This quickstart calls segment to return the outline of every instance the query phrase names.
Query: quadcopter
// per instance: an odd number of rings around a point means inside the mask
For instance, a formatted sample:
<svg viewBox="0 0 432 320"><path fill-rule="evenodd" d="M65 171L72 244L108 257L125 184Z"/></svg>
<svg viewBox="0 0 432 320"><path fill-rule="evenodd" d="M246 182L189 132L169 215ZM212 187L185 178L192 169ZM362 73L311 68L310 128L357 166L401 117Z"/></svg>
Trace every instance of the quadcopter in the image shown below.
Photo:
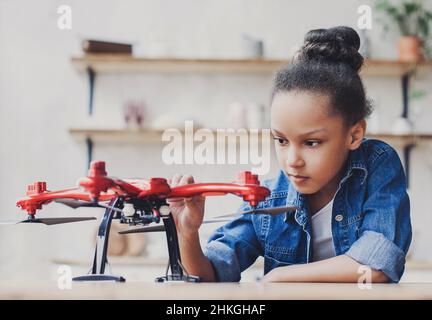
<svg viewBox="0 0 432 320"><path fill-rule="evenodd" d="M266 199L271 192L268 188L261 186L257 176L248 171L241 172L237 175L235 183L194 183L175 187L171 187L166 179L162 178L138 179L120 179L108 176L103 161L92 161L87 176L78 180L78 187L48 192L46 182L36 182L27 186L26 197L18 200L16 205L27 212L27 219L16 222L8 222L0 224L15 224L20 223L53 225L90 220L95 220L95 217L64 217L40 218L36 217L37 213L43 206L53 202L59 203L75 209L81 207L93 207L104 208L105 212L98 229L96 246L91 270L89 274L73 278L74 281L108 281L125 282L125 277L106 274L108 241L112 220L117 219L120 223L135 227L118 233L124 234L148 232L165 232L168 245L169 260L165 275L155 279L156 282L174 281L199 282L201 278L189 274L182 264L181 259L175 222L168 203L170 199L188 198L196 195L207 196L214 196L230 194L236 195L249 203L252 209L244 212L220 216L216 219L204 221L204 223L227 221L227 218L238 216L242 214L276 214L296 210L298 207L284 207L257 209L258 204Z"/></svg>

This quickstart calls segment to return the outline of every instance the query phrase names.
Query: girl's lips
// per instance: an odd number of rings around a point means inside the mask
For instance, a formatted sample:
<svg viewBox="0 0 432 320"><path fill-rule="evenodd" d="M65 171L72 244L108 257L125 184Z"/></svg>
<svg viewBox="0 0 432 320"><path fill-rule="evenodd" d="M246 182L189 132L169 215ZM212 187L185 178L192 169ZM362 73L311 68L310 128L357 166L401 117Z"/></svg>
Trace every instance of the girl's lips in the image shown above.
<svg viewBox="0 0 432 320"><path fill-rule="evenodd" d="M300 183L305 181L310 177L301 176L289 175L290 179L296 183Z"/></svg>

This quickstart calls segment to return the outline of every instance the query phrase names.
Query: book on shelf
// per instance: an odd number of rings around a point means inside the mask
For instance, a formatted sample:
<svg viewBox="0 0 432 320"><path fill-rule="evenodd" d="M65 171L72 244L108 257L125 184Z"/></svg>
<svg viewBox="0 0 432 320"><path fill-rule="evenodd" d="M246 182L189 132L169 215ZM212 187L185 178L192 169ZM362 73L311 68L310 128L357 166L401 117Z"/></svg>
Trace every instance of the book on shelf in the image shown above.
<svg viewBox="0 0 432 320"><path fill-rule="evenodd" d="M87 54L127 54L132 55L132 44L112 42L89 39L83 40L82 47L83 51Z"/></svg>

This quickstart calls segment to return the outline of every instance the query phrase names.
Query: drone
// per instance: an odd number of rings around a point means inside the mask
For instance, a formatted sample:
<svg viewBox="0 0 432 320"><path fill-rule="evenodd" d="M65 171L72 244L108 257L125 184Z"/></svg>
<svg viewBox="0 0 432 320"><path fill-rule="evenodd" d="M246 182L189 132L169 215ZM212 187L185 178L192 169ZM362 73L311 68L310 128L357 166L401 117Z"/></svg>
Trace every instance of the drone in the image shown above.
<svg viewBox="0 0 432 320"><path fill-rule="evenodd" d="M20 223L53 225L83 221L96 220L96 217L64 217L40 218L36 217L37 211L47 204L54 202L62 204L74 209L82 207L93 207L104 208L105 212L98 229L96 246L91 270L89 274L73 278L74 281L108 281L125 282L125 277L104 273L108 263L107 254L109 234L112 221L117 219L122 224L126 224L132 228L118 232L124 234L150 232L165 232L168 246L169 260L165 275L155 279L156 282L176 281L199 282L201 278L189 274L182 264L175 222L168 203L170 199L188 198L198 195L206 197L232 194L237 196L249 203L252 209L244 212L220 216L212 220L206 220L202 223L220 222L242 214L278 214L298 210L295 206L258 209L258 204L266 199L271 192L268 188L261 186L257 176L248 171L243 171L238 174L234 183L194 183L175 187L171 187L166 179L162 178L138 179L120 179L108 176L105 167L105 161L92 161L87 176L78 180L78 187L54 191L48 191L46 182L35 182L27 186L26 197L18 200L16 205L27 212L27 219L19 221L0 223L1 224L15 224Z"/></svg>

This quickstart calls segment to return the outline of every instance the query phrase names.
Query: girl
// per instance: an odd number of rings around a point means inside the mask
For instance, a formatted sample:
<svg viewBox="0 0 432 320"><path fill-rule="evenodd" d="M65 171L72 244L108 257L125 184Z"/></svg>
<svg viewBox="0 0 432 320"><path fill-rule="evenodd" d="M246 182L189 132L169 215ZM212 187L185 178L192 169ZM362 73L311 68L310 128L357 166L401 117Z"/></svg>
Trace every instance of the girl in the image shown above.
<svg viewBox="0 0 432 320"><path fill-rule="evenodd" d="M275 78L271 104L271 129L281 170L276 178L263 183L272 193L259 207L275 207L296 204L298 211L277 215L244 215L220 228L212 235L203 252L197 233L204 216L204 198L200 196L171 202L170 206L176 221L183 264L189 273L200 276L203 281L239 281L241 272L250 266L258 256L264 256L264 281L279 282L357 282L367 265L372 282L398 282L403 274L406 256L411 240L410 208L403 168L395 150L383 141L365 139L366 119L371 111L362 82L358 74L364 59L358 52L360 40L356 31L348 27L313 30L307 33L304 44L291 64L278 71ZM174 175L171 186L181 185L195 182L191 176ZM251 209L246 201L239 209L239 213Z"/></svg>

